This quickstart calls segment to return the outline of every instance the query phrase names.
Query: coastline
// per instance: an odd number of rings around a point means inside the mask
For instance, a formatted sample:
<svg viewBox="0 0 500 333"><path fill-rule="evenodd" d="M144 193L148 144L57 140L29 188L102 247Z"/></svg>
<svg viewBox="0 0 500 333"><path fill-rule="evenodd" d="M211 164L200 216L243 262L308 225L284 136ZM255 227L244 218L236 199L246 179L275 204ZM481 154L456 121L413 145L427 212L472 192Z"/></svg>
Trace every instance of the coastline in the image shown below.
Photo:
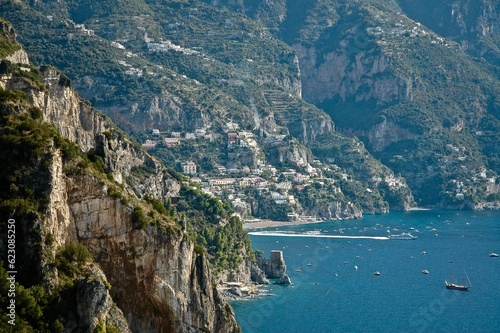
<svg viewBox="0 0 500 333"><path fill-rule="evenodd" d="M248 230L265 228L272 227L277 227L293 225L297 225L312 224L326 222L328 221L323 220L308 220L286 221L264 220L255 220L251 221L247 221L243 222L243 226L244 230Z"/></svg>
<svg viewBox="0 0 500 333"><path fill-rule="evenodd" d="M252 220L243 220L243 226L244 230L248 230L265 228L272 227L278 227L292 225L301 225L318 223L327 222L333 220L312 220L308 219L306 220L284 221L271 220L259 219L254 219ZM428 211L433 209L421 207L412 207L407 210L410 211ZM339 220L341 219L336 219Z"/></svg>

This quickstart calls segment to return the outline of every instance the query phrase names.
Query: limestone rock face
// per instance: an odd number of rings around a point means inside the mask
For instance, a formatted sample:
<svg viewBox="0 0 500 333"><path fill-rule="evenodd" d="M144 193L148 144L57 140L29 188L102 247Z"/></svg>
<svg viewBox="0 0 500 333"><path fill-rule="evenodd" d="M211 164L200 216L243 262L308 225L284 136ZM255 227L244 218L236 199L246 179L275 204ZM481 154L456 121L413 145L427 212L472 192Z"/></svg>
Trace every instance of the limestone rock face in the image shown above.
<svg viewBox="0 0 500 333"><path fill-rule="evenodd" d="M31 90L30 96L34 105L43 111L44 120L55 125L63 136L78 144L85 153L95 147L95 136L105 131L106 126L104 117L93 111L89 104L84 103L74 91L69 87L60 84L61 77L61 73L54 69L48 69L42 73L44 81L49 87L48 91L39 91Z"/></svg>
<svg viewBox="0 0 500 333"><path fill-rule="evenodd" d="M405 129L388 120L384 117L383 121L377 124L370 129L368 133L368 137L370 142L370 145L374 151L383 151L385 147L386 147L392 143L404 140L414 140L418 138L416 135Z"/></svg>
<svg viewBox="0 0 500 333"><path fill-rule="evenodd" d="M265 274L259 267L254 264L252 264L251 269L251 280L259 284L269 284L269 282L266 277Z"/></svg>
<svg viewBox="0 0 500 333"><path fill-rule="evenodd" d="M12 62L13 63L27 65L29 65L29 59L27 54L23 49L16 51L12 54L6 57L6 60L8 60Z"/></svg>
<svg viewBox="0 0 500 333"><path fill-rule="evenodd" d="M326 54L318 61L317 49L306 47L297 43L294 48L298 56L301 69L302 87L302 96L311 103L320 103L326 100L338 99L343 102L353 97L355 102L372 101L380 105L412 99L412 81L385 70L389 68L389 61L382 52L368 50L359 52L352 58L345 52L333 52Z"/></svg>
<svg viewBox="0 0 500 333"><path fill-rule="evenodd" d="M290 277L286 274L284 274L280 279L280 283L278 283L284 285L288 285L292 284Z"/></svg>
<svg viewBox="0 0 500 333"><path fill-rule="evenodd" d="M76 297L78 316L78 328L80 332L86 332L90 333L94 331L99 324L106 328L112 327L117 329L121 332L127 333L131 332L121 310L116 305L113 301L106 286L106 278L103 272L98 267L94 266L89 269L93 279L86 278L75 281L76 291Z"/></svg>
<svg viewBox="0 0 500 333"><path fill-rule="evenodd" d="M6 56L5 59L13 63L27 65L29 65L29 61L28 56L24 49L20 48L20 49L16 50L12 53ZM0 24L0 33L4 36L13 40L15 40L16 36L15 30L14 29L11 24L1 21Z"/></svg>
<svg viewBox="0 0 500 333"><path fill-rule="evenodd" d="M77 144L85 152L93 151L103 157L106 167L116 181L135 192L139 197L143 197L146 193L153 197L160 199L177 195L181 185L169 177L167 171L157 160L146 153L119 131L102 115L97 112L89 105L82 101L73 89L61 83L62 74L56 70L49 68L42 72L43 79L49 88L45 90L34 90L27 82L9 77L2 77L0 84L3 88L21 90L27 93L32 103L42 111L44 120L56 126L62 136ZM149 169L149 173L143 174L134 173L134 168L145 168Z"/></svg>
<svg viewBox="0 0 500 333"><path fill-rule="evenodd" d="M325 205L320 205L316 206L311 209L303 212L308 215L317 216L318 218L322 218L326 220L349 219L354 219L361 218L363 214L363 211L350 202L337 201L333 201Z"/></svg>
<svg viewBox="0 0 500 333"><path fill-rule="evenodd" d="M52 169L52 181L48 214L41 227L44 234L52 233L55 244L62 245L76 241L85 245L99 264L112 287L111 295L127 319L130 329L135 332L195 332L200 331L235 332L238 328L231 308L223 301L218 292L212 285L212 279L206 258L194 254L193 243L178 232L163 231L158 227L150 226L143 230L134 228L131 217L132 207L122 203L120 199L110 197L107 193L107 186L91 175L85 175L70 177L65 176L63 162L59 153L54 153ZM100 306L107 298L102 292L102 285L83 281L79 289L82 293L82 304L90 302L87 297L95 298L93 310L83 305L80 311L88 311L81 315L87 322L78 324L91 328L95 320L103 316L105 304ZM93 292L88 294L85 290Z"/></svg>
<svg viewBox="0 0 500 333"><path fill-rule="evenodd" d="M154 226L149 226L142 230L134 229L131 219L131 208L122 204L120 200L108 197L105 192L92 178L85 177L71 182L68 203L71 213L69 218L75 225L78 240L85 245L98 261L113 287L111 293L128 320L131 330L137 332L158 332L223 331L232 332L238 329L231 311L221 299L217 291L212 285L207 260L203 256L194 254L193 243L175 232L165 232Z"/></svg>

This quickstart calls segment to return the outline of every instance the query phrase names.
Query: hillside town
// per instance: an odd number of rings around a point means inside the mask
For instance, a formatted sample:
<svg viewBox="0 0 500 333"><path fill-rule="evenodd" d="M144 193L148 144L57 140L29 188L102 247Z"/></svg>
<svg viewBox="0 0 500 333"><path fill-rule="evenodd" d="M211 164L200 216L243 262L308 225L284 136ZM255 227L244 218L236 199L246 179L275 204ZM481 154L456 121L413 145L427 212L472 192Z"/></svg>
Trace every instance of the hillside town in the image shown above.
<svg viewBox="0 0 500 333"><path fill-rule="evenodd" d="M224 134L227 141L228 160L237 149L249 150L254 159L255 168L239 163L227 163L227 165L216 164L211 171L201 170L196 161L186 160L179 162L177 170L190 177L191 182L199 184L203 192L228 200L235 211L243 220L255 220L256 215L252 206L252 202L259 201L267 201L282 208L282 214L268 217L286 221L307 220L316 220L317 216L303 215L297 211L298 202L293 193L301 191L315 183L333 185L335 180L323 177L324 171L334 171L335 165L324 165L318 160L313 160L311 164L301 159L296 160L290 168L279 169L257 157L262 155L254 133L249 131L240 130L238 125L230 122L223 126ZM170 132L166 134L161 132L157 129L153 129L149 137L142 145L145 150L155 150L160 144L167 148L180 147L185 141L194 140L205 140L210 142L220 138L222 134L210 133L205 129L198 129L193 132ZM285 139L285 134L266 137L267 144L279 143Z"/></svg>
<svg viewBox="0 0 500 333"><path fill-rule="evenodd" d="M334 163L324 163L317 159L306 161L301 158L289 161L286 167L279 168L266 162L258 142L254 132L241 130L238 124L228 122L223 125L223 134L216 133L207 128L201 128L191 132L162 132L158 129L153 129L141 147L151 151L160 147L173 148L180 147L190 141L195 143L220 141L226 143L227 160L214 165L210 170L203 170L194 159L180 159L176 165L177 170L190 178L191 182L199 185L203 192L229 201L235 212L241 219L248 222L257 221L261 218L285 221L316 221L326 218L311 213L300 201L297 196L309 187L332 194L343 194L339 181L348 180L350 176ZM449 179L447 193L451 199L457 202L464 201L467 195L476 192L478 188L484 189L486 193L495 193L500 189L495 177L488 176L484 168L476 171L471 179ZM437 156L441 161L441 169L461 168L467 170L465 149L448 144L446 148L449 154ZM268 135L262 142L266 145L278 145L285 140L286 135ZM396 179L384 179L391 187L404 186ZM238 158L251 155L250 162L244 163ZM262 206L274 206L272 214ZM395 154L394 159L404 160L403 156ZM366 187L366 192L371 193L372 189ZM485 204L483 208L492 208ZM436 171L429 168L429 172Z"/></svg>

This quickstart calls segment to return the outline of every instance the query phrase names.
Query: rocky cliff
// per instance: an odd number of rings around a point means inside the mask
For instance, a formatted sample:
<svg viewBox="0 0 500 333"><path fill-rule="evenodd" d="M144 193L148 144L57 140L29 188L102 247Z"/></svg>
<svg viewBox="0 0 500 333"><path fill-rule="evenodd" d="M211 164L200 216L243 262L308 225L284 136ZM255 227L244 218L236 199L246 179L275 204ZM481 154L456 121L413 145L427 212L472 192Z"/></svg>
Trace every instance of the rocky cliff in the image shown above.
<svg viewBox="0 0 500 333"><path fill-rule="evenodd" d="M20 236L18 247L27 249L19 256L34 266L25 266L24 271L33 284L42 281L53 289L59 284L54 266L60 249L74 243L83 244L98 265L85 272L86 279L75 280L77 316L63 321L66 331L92 332L99 325L117 326L121 331L146 332L238 332L238 327L231 307L223 301L214 285L206 255L194 250L194 243L177 220L154 211L146 202L140 200L144 195L163 200L179 193L180 185L158 162L143 151L107 120L79 98L71 88L68 80L57 70L47 67L39 69L31 66L20 50L4 59L10 59L0 80L0 86L5 96L19 96L27 102L3 101L2 116L9 120L19 116L30 124L50 128L41 120L29 121L29 114L41 113L43 120L54 125L61 134L50 134L48 144L36 151L45 162L28 159L24 168L30 168L36 178L33 183L42 188L43 197L34 198L38 203L38 219L25 219L18 226ZM7 206L2 206L2 213L12 216L25 213L13 211ZM14 182L9 187L19 189L21 185ZM12 38L11 34L3 34L0 38ZM106 279L111 285L110 291L106 286ZM70 141L76 144L76 150L71 146ZM27 77L23 72L33 73Z"/></svg>
<svg viewBox="0 0 500 333"><path fill-rule="evenodd" d="M430 2L423 6L414 1L408 0L397 0L401 7L407 14L407 15L431 28L442 35L455 41L460 44L461 49L475 56L482 57L491 63L498 65L500 62L500 53L498 50L498 34L500 26L500 3L497 1L479 1L475 2L461 1L457 1L452 3L444 2Z"/></svg>
<svg viewBox="0 0 500 333"><path fill-rule="evenodd" d="M395 74L390 70L389 61L382 52L374 50L364 50L359 52L354 56L350 54L353 40L346 39L336 52L318 55L319 50L299 44L293 46L298 55L302 75L303 97L314 104L320 104L327 100L337 100L342 103L352 100L357 103L372 102L375 109L388 104L412 99L412 81Z"/></svg>

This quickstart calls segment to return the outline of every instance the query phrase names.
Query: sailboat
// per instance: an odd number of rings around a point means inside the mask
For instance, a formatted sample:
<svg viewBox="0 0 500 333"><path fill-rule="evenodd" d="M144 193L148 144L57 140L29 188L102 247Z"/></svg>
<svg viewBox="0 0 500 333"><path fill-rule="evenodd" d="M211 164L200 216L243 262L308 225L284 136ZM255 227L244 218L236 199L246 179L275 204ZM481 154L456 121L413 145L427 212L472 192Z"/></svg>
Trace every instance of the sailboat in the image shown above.
<svg viewBox="0 0 500 333"><path fill-rule="evenodd" d="M468 291L468 288L469 290L471 284L470 280L465 271L465 269L464 268L463 272L467 278L469 285L461 284L445 281L446 287L448 289L459 290L464 291Z"/></svg>

